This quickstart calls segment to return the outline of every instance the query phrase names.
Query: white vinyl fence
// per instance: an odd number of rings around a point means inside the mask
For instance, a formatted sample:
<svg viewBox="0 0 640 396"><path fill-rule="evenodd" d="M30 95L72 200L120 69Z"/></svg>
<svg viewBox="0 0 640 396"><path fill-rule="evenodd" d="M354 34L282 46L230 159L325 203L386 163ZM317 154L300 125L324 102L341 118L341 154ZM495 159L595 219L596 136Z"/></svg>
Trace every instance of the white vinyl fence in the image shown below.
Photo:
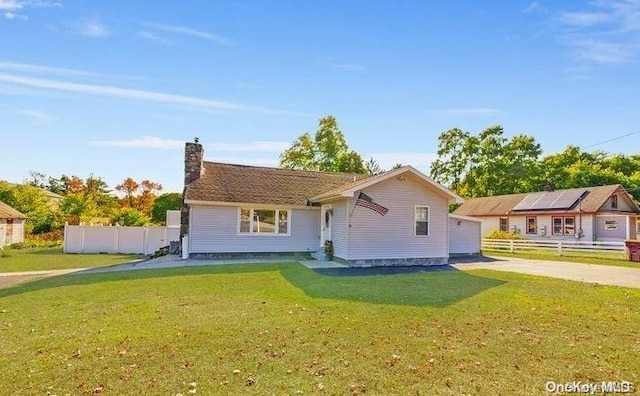
<svg viewBox="0 0 640 396"><path fill-rule="evenodd" d="M180 227L132 227L110 226L80 226L66 225L64 231L64 253L129 253L150 254L165 246L169 245L170 241L179 241Z"/></svg>
<svg viewBox="0 0 640 396"><path fill-rule="evenodd" d="M556 240L509 240L487 239L482 239L481 246L483 250L500 250L512 252L519 250L544 250L555 251L559 255L569 252L596 252L600 253L605 252L614 252L624 253L624 242L602 241L578 241Z"/></svg>

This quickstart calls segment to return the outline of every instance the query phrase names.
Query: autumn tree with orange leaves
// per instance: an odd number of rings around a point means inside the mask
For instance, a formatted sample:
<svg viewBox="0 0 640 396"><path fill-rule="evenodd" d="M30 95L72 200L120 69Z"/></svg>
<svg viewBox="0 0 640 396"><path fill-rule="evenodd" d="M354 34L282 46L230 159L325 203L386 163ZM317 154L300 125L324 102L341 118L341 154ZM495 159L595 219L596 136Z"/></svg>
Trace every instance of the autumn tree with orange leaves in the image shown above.
<svg viewBox="0 0 640 396"><path fill-rule="evenodd" d="M139 183L129 176L123 182L115 187L116 190L124 194L120 202L121 207L134 209L144 213L150 216L157 193L162 191L162 185L148 180L144 180Z"/></svg>

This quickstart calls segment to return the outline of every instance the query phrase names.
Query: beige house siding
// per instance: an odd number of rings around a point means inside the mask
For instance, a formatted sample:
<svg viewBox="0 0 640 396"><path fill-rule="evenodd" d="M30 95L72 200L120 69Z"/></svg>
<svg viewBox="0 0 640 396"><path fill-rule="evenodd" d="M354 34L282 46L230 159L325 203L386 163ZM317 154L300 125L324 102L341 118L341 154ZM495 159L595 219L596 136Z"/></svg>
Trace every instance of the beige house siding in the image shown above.
<svg viewBox="0 0 640 396"><path fill-rule="evenodd" d="M13 224L8 224L7 219L0 219L0 247L16 243L24 242L24 233L25 219L13 219Z"/></svg>
<svg viewBox="0 0 640 396"><path fill-rule="evenodd" d="M190 253L239 253L286 252L314 252L320 245L320 209L292 209L290 218L291 226L290 235L238 235L238 208L231 206L204 206L192 205L190 214L191 224L189 232Z"/></svg>
<svg viewBox="0 0 640 396"><path fill-rule="evenodd" d="M356 198L349 198L347 206L350 213L347 239L348 249L346 260L363 260L409 258L447 258L449 253L448 230L448 198L431 188L410 178L403 180L393 178L381 182L362 190L376 202L389 210L385 216L364 207L355 206ZM415 236L415 205L429 206L429 236Z"/></svg>

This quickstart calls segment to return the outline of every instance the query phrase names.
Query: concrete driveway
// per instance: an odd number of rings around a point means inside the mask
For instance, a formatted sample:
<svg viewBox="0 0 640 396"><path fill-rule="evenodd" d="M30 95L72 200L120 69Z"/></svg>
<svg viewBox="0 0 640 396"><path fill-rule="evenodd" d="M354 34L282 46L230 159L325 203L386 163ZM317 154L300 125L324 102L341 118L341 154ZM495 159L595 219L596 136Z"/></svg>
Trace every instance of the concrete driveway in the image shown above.
<svg viewBox="0 0 640 396"><path fill-rule="evenodd" d="M460 270L481 269L486 269L557 278L589 283L636 288L640 288L640 267L634 268L553 261L531 260L513 258L489 257L474 261L469 258L452 260L452 266Z"/></svg>

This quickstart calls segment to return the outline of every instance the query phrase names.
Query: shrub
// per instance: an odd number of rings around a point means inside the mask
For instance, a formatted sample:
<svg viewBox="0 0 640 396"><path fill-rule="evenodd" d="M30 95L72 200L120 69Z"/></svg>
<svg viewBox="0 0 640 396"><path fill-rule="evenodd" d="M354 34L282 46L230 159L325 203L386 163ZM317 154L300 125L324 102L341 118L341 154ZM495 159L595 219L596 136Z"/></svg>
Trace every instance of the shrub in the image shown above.
<svg viewBox="0 0 640 396"><path fill-rule="evenodd" d="M33 248L41 248L58 247L63 244L64 232L62 229L43 233L35 234L31 234L27 235L25 239L25 243L26 247Z"/></svg>
<svg viewBox="0 0 640 396"><path fill-rule="evenodd" d="M484 238L489 239L513 240L517 240L524 239L520 234L514 231L504 231L497 229L496 229L485 235Z"/></svg>
<svg viewBox="0 0 640 396"><path fill-rule="evenodd" d="M9 245L8 248L12 250L22 250L27 248L27 245L24 243L26 242L17 242Z"/></svg>

